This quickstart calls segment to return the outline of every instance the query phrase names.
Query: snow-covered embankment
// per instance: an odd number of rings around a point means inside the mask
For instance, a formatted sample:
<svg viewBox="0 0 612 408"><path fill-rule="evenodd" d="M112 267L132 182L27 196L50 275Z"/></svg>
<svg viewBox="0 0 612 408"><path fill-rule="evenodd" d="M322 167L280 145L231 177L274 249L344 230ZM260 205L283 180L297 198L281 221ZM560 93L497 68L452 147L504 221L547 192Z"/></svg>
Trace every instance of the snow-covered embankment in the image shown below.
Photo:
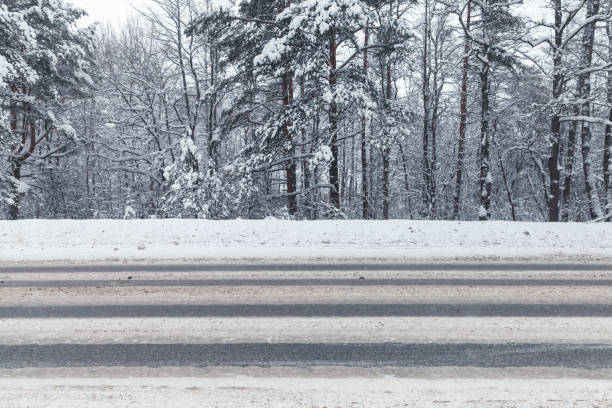
<svg viewBox="0 0 612 408"><path fill-rule="evenodd" d="M436 260L441 261L464 260L564 262L562 261L612 261L612 224L550 224L495 222L442 222L393 220L389 221L302 221L264 220L259 221L153 220L83 220L28 220L14 222L0 221L0 263L59 261L67 262L134 261L184 262L259 259L314 261L371 260L399 261L414 260Z"/></svg>

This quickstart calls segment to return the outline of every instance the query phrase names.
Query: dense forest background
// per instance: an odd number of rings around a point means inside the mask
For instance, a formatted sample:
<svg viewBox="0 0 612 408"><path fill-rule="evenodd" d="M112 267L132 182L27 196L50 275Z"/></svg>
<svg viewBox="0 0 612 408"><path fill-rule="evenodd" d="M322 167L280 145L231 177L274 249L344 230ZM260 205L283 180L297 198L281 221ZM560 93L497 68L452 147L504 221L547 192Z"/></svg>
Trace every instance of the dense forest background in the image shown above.
<svg viewBox="0 0 612 408"><path fill-rule="evenodd" d="M612 217L612 2L608 0L250 0L222 3L203 0L154 0L134 18L107 26L81 27L82 12L62 0L0 0L0 218L109 218L194 217L215 219L276 217L302 219L344 218L385 219L389 218L485 220L560 221L606 220Z"/></svg>

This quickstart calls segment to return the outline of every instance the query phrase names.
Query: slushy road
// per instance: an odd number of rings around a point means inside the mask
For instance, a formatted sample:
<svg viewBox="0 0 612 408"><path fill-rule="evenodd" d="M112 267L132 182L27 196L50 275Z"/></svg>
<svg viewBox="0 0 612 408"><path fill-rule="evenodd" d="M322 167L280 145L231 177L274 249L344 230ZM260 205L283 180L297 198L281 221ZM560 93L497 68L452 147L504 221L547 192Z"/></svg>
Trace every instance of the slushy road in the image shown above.
<svg viewBox="0 0 612 408"><path fill-rule="evenodd" d="M172 265L0 266L0 397L8 407L74 406L112 406L134 404L140 406L294 406L297 400L304 406L446 406L448 402L478 406L612 406L612 264L448 264L340 264L278 265L274 264ZM168 400L168 386L175 396Z"/></svg>

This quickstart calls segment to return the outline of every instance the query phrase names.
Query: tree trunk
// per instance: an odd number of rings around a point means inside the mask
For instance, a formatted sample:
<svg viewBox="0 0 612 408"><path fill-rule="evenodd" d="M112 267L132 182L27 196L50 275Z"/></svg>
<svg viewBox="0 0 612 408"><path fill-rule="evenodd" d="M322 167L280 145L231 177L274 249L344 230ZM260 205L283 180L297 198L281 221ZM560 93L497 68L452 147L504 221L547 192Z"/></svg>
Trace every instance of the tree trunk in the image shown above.
<svg viewBox="0 0 612 408"><path fill-rule="evenodd" d="M484 221L489 220L491 216L490 205L491 207L491 193L493 180L492 178L490 162L489 117L489 65L485 64L480 72L481 86L481 131L480 154L480 197L479 220Z"/></svg>
<svg viewBox="0 0 612 408"><path fill-rule="evenodd" d="M340 181L340 199L342 203L347 203L347 180L348 176L347 169L347 139L344 139L340 145L342 146L341 159L342 157L341 163L339 167Z"/></svg>
<svg viewBox="0 0 612 408"><path fill-rule="evenodd" d="M370 219L369 198L368 173L367 146L367 120L365 112L361 119L361 161L362 195L362 219ZM364 49L363 62L364 77L367 82L368 74L368 52L367 47L369 44L369 28L366 23L364 45L367 49Z"/></svg>
<svg viewBox="0 0 612 408"><path fill-rule="evenodd" d="M603 216L603 211L601 207L600 197L597 188L593 167L591 151L591 141L592 137L590 125L589 121L583 121L581 133L582 146L583 166L585 181L585 187L589 204L591 218L595 219ZM583 34L582 70L587 69L591 66L596 23L591 23L585 26ZM582 103L581 116L588 117L591 115L591 107L589 99L591 94L591 75L588 71L581 74L582 80L579 82L581 86L581 99ZM587 4L587 19L599 13L600 4L600 0L590 0Z"/></svg>
<svg viewBox="0 0 612 408"><path fill-rule="evenodd" d="M383 166L382 188L383 190L383 219L389 219L389 209L390 187L390 146L383 146L382 154ZM386 98L389 104L392 97L392 70L391 63L389 60L386 69Z"/></svg>
<svg viewBox="0 0 612 408"><path fill-rule="evenodd" d="M330 66L329 79L329 83L332 96L332 100L329 106L330 145L332 157L329 169L330 195L330 203L338 212L340 209L339 180L337 132L338 134L338 109L336 100L335 91L337 80L337 51L335 27L331 26L329 33L329 60Z"/></svg>
<svg viewBox="0 0 612 408"><path fill-rule="evenodd" d="M436 180L438 165L437 159L438 155L437 150L437 130L440 102L440 91L438 83L438 77L437 64L433 74L433 89L434 91L433 96L430 128L431 142L430 173L429 180L430 184L429 186L431 206L430 217L432 219L436 219L437 215L437 184Z"/></svg>
<svg viewBox="0 0 612 408"><path fill-rule="evenodd" d="M404 150L401 143L399 145L400 154L402 159L402 163L404 180L404 185L406 200L406 206L408 210L408 214L411 220L414 219L413 213L412 211L411 192L409 180L409 171L407 165L407 158Z"/></svg>
<svg viewBox="0 0 612 408"><path fill-rule="evenodd" d="M499 145L496 140L493 140L493 144L494 144L500 169L502 179L506 192L507 199L510 206L511 214L512 221L517 221L516 212L516 204L515 204L512 192L512 187L509 182L503 162L503 158L500 149Z"/></svg>
<svg viewBox="0 0 612 408"><path fill-rule="evenodd" d="M548 162L548 166L550 177L550 189L548 199L548 218L549 222L559 222L559 207L561 191L560 188L560 137L561 127L559 107L558 103L563 91L563 82L561 69L562 59L561 53L562 41L562 4L561 0L555 0L555 46L553 60L554 73L553 76L553 110L551 122L551 153Z"/></svg>
<svg viewBox="0 0 612 408"><path fill-rule="evenodd" d="M307 219L312 219L312 200L310 199L312 194L310 190L311 190L311 174L309 162L305 157L302 161L302 180L303 196L302 207L304 212ZM305 134L303 134L302 141L304 143L303 152L305 156L308 151L309 153L309 148L307 147Z"/></svg>
<svg viewBox="0 0 612 408"><path fill-rule="evenodd" d="M35 125L29 118L32 109L29 103L23 102L22 124L20 129L19 124L19 117L16 106L12 103L11 110L11 119L10 123L11 131L13 135L21 134L21 142L14 155L10 160L10 164L11 174L13 178L12 185L11 201L8 206L8 215L10 220L18 220L23 193L21 192L18 184L21 180L21 170L24 162L33 154L36 144L36 130ZM22 94L29 95L29 92L24 89Z"/></svg>
<svg viewBox="0 0 612 408"><path fill-rule="evenodd" d="M17 220L19 216L20 207L22 194L18 190L18 186L14 184L12 196L12 201L9 205L9 220ZM20 159L16 157L16 159L11 160L11 171L12 175L16 182L20 181L21 177L21 173L22 163Z"/></svg>
<svg viewBox="0 0 612 408"><path fill-rule="evenodd" d="M424 4L425 8L423 42L423 62L422 84L423 106L423 125L422 148L422 166L423 188L423 209L425 218L429 218L431 211L431 198L430 183L431 172L429 154L430 146L429 148L430 132L429 126L430 116L430 91L429 46L429 33L430 27L429 4L429 0L425 0Z"/></svg>
<svg viewBox="0 0 612 408"><path fill-rule="evenodd" d="M315 220L319 219L320 215L319 203L321 202L321 192L319 186L319 180L321 179L322 175L319 170L319 166L315 166L312 170L311 187L311 192L309 196L310 219ZM318 144L320 132L321 116L320 111L318 108L313 119L313 133L311 145L311 156L315 155Z"/></svg>
<svg viewBox="0 0 612 408"><path fill-rule="evenodd" d="M383 168L382 181L383 203L383 219L388 220L389 218L389 198L390 188L389 184L390 180L390 163L389 154L388 150L384 150L382 153Z"/></svg>
<svg viewBox="0 0 612 408"><path fill-rule="evenodd" d="M374 200L375 203L378 197L375 194L375 177L377 177L377 164L375 161L375 157L374 146L370 145L368 153L369 158L369 162L372 167L369 172L369 194L370 200ZM375 219L378 217L377 211L373 205L369 205L370 214L370 218ZM374 125L373 121L370 121L370 134L373 135L375 134Z"/></svg>
<svg viewBox="0 0 612 408"><path fill-rule="evenodd" d="M562 222L568 222L570 218L570 199L572 184L576 148L577 126L577 122L573 121L569 123L567 153L565 167L565 175L562 198ZM573 106L573 115L579 115L579 110L578 106Z"/></svg>
<svg viewBox="0 0 612 408"><path fill-rule="evenodd" d="M286 164L285 173L286 171L286 182L288 206L288 211L291 216L295 216L298 213L296 192L297 190L297 173L296 164L294 158L293 138L288 129L289 124L285 123L283 126L283 135L286 142L287 143L292 146L286 153L289 158ZM293 89L292 80L289 73L284 73L282 77L282 93L283 105L286 110L293 102Z"/></svg>
<svg viewBox="0 0 612 408"><path fill-rule="evenodd" d="M218 174L219 162L219 141L216 133L217 119L216 107L217 101L217 93L213 91L210 96L210 102L208 108L208 143L209 167L209 171L215 174ZM210 53L210 88L214 90L217 86L217 56L215 51L211 48Z"/></svg>
<svg viewBox="0 0 612 408"><path fill-rule="evenodd" d="M605 129L604 154L604 162L603 166L604 172L604 182L606 194L606 215L612 214L612 125L608 123ZM607 121L612 122L612 71L608 71L607 78L607 100L609 112ZM608 63L612 65L612 22L607 22L608 50ZM612 222L612 217L607 220ZM610 6L610 10L612 10L612 6Z"/></svg>
<svg viewBox="0 0 612 408"><path fill-rule="evenodd" d="M348 207L351 208L353 196L354 196L356 187L355 174L355 138L351 138L349 142L351 147L350 152L350 167L348 170L348 178L347 199Z"/></svg>
<svg viewBox="0 0 612 408"><path fill-rule="evenodd" d="M461 199L462 179L465 156L465 144L466 138L467 116L468 88L469 55L470 49L470 42L466 33L464 48L464 55L462 73L461 98L459 135L458 146L458 158L456 172L456 181L454 202L453 219L458 220ZM467 9L467 17L465 27L468 32L470 30L471 20L471 1L468 0Z"/></svg>
<svg viewBox="0 0 612 408"><path fill-rule="evenodd" d="M606 215L612 214L612 126L608 124L605 130L604 153L604 181L606 196ZM609 88L608 95L608 103L612 103L612 88ZM612 108L609 109L608 121L612 123ZM607 75L612 76L612 73ZM608 81L612 83L612 80ZM608 220L612 221L612 219Z"/></svg>

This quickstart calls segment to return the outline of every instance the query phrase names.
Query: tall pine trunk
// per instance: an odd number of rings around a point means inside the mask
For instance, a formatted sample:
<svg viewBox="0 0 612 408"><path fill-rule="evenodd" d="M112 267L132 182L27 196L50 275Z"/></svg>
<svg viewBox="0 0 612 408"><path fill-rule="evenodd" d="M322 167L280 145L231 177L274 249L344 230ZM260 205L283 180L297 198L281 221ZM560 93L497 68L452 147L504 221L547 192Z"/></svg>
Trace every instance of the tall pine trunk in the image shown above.
<svg viewBox="0 0 612 408"><path fill-rule="evenodd" d="M562 197L562 204L561 209L563 222L568 222L570 219L570 199L573 180L573 175L575 159L577 132L577 122L575 121L570 122L568 130L567 151L565 167L565 176ZM574 116L578 116L580 112L578 106L574 105L572 108L572 113ZM576 95L577 99L580 96Z"/></svg>
<svg viewBox="0 0 612 408"><path fill-rule="evenodd" d="M296 164L294 156L293 138L289 131L289 124L285 123L283 127L283 135L286 142L291 146L286 153L289 158L287 161L285 169L286 177L286 182L288 205L289 214L293 216L298 213L296 191L297 193L297 175ZM283 105L286 109L293 103L293 87L291 75L290 73L284 73L282 77L282 91Z"/></svg>
<svg viewBox="0 0 612 408"><path fill-rule="evenodd" d="M23 193L20 189L18 184L21 180L22 175L21 171L24 163L31 156L34 151L36 143L36 131L34 122L30 118L32 108L29 103L23 101L23 109L21 121L22 125L18 125L20 121L17 106L13 103L11 107L11 115L10 126L12 134L21 136L21 142L13 157L10 158L10 171L13 178L11 196L11 201L8 206L8 215L10 220L17 220L19 216ZM24 88L23 94L28 95L31 93ZM17 93L17 88L12 87L13 91Z"/></svg>
<svg viewBox="0 0 612 408"><path fill-rule="evenodd" d="M561 205L561 218L563 222L568 222L570 219L570 209L571 191L573 186L573 182L577 137L578 125L578 121L571 121L568 126L567 147L567 152L565 162L565 172L562 192ZM580 75L578 78L578 83L574 92L574 100L580 100L582 96L582 81L584 81L584 75ZM573 104L570 108L570 114L573 116L580 116L580 108L578 104ZM581 66L584 65L584 55L581 58Z"/></svg>
<svg viewBox="0 0 612 408"><path fill-rule="evenodd" d="M491 52L489 45L484 47L484 54L480 71L481 99L481 132L479 157L480 163L480 177L479 190L480 194L479 199L480 204L478 214L480 221L488 221L491 217L491 194L493 181L491 172L490 149L490 96L489 77L491 65L489 60ZM488 24L485 9L489 4L488 0L483 5L481 2L482 22L481 20L483 38L488 38Z"/></svg>
<svg viewBox="0 0 612 408"><path fill-rule="evenodd" d="M608 123L605 129L604 152L604 162L603 166L604 172L604 182L606 194L606 215L612 215L612 124ZM607 121L612 122L612 71L608 71L607 78L607 100L609 112ZM608 50L608 63L612 65L612 22L607 22ZM607 220L612 222L612 217ZM610 10L612 10L612 6L610 6Z"/></svg>
<svg viewBox="0 0 612 408"><path fill-rule="evenodd" d="M383 219L389 219L389 214L390 182L390 146L384 146L382 151L383 169L382 185L383 193ZM392 97L392 69L390 60L387 61L386 74L386 98L389 104Z"/></svg>
<svg viewBox="0 0 612 408"><path fill-rule="evenodd" d="M333 25L329 31L329 61L330 65L329 78L329 85L332 96L332 100L329 106L330 145L332 156L329 168L330 196L330 203L338 212L340 209L340 198L338 156L338 146L337 142L338 132L338 109L335 92L337 81L337 54L336 31Z"/></svg>
<svg viewBox="0 0 612 408"><path fill-rule="evenodd" d="M480 73L481 87L481 129L480 152L480 197L479 220L484 221L489 220L491 216L491 195L493 179L492 179L490 159L490 145L489 112L490 107L489 82L489 73L490 65L487 63L483 65Z"/></svg>
<svg viewBox="0 0 612 408"><path fill-rule="evenodd" d="M440 96L441 88L439 88L439 74L437 66L433 73L433 97L430 127L431 143L430 172L429 183L430 181L429 189L431 197L431 206L430 217L435 220L437 216L437 208L438 196L436 179L438 167L437 134L439 113L440 111ZM437 60L437 49L436 51L436 62Z"/></svg>
<svg viewBox="0 0 612 408"><path fill-rule="evenodd" d="M217 103L217 94L215 90L217 85L217 71L218 59L216 51L212 49L210 51L210 87L213 91L210 97L210 102L208 107L209 111L207 121L208 119L208 153L210 162L209 165L209 170L217 175L219 168L219 161L220 141L216 133L217 119L216 107Z"/></svg>
<svg viewBox="0 0 612 408"><path fill-rule="evenodd" d="M15 186L11 193L11 197L12 202L9 202L8 207L9 219L14 220L18 219L19 207L19 196ZM10 125L12 135L17 135L18 125L17 109L14 103L12 103L11 110L11 120ZM10 160L11 169L11 173L15 180L19 180L20 176L20 163L17 156ZM22 134L22 141L21 145L20 150L24 147L25 141Z"/></svg>
<svg viewBox="0 0 612 408"><path fill-rule="evenodd" d="M461 95L460 114L459 136L458 145L458 156L456 172L456 180L453 215L453 219L458 220L461 198L462 180L465 157L465 144L466 138L467 116L468 90L468 80L469 62L470 44L467 32L464 47L464 55L462 73ZM467 15L465 29L469 32L471 24L471 1L468 0L467 9Z"/></svg>
<svg viewBox="0 0 612 408"><path fill-rule="evenodd" d="M583 164L583 168L585 180L585 186L591 217L595 219L603 216L599 194L597 188L593 166L593 160L591 151L592 135L590 124L588 121L583 121L581 132ZM581 99L582 103L581 116L588 117L591 115L591 104L589 100L591 95L591 75L588 69L592 63L593 48L596 26L596 22L586 24L583 34L582 50L581 79L579 82L581 86ZM599 13L600 4L600 0L590 0L587 4L587 19Z"/></svg>
<svg viewBox="0 0 612 408"><path fill-rule="evenodd" d="M551 153L548 161L548 165L550 177L550 189L548 197L548 220L551 222L560 222L559 206L561 196L560 181L561 176L560 169L560 144L561 128L559 100L563 91L563 79L561 69L562 57L561 53L562 41L562 0L555 0L555 42L553 60L553 108L551 123Z"/></svg>
<svg viewBox="0 0 612 408"><path fill-rule="evenodd" d="M362 219L370 219L369 198L368 173L367 146L367 120L365 111L361 119L361 159L362 199ZM369 44L369 28L366 23L365 32L363 62L363 72L365 81L367 81L368 75L368 52L367 48Z"/></svg>
<svg viewBox="0 0 612 408"><path fill-rule="evenodd" d="M12 200L8 207L9 217L10 220L17 220L19 216L20 207L22 194L18 190L16 184L13 188L12 196ZM19 158L11 159L11 174L15 181L19 181L21 178L21 174L22 162Z"/></svg>
<svg viewBox="0 0 612 408"><path fill-rule="evenodd" d="M431 180L431 167L429 155L430 148L429 144L430 138L430 130L429 126L431 113L430 73L430 58L429 43L430 29L429 0L425 0L424 5L425 7L423 40L422 79L423 115L422 155L423 199L423 210L425 218L429 218L431 214L432 195L430 190Z"/></svg>

